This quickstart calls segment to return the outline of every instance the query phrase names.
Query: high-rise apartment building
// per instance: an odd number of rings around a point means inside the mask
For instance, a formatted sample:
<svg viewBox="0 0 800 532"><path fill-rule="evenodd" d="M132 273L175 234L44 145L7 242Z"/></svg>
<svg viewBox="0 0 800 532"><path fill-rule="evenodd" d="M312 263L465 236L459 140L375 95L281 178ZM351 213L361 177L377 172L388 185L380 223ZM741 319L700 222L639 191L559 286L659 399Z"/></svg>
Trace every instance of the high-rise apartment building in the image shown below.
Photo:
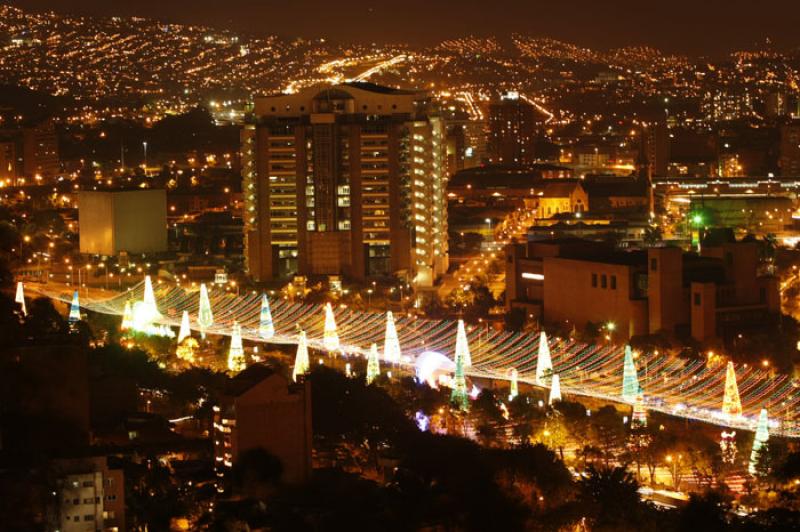
<svg viewBox="0 0 800 532"><path fill-rule="evenodd" d="M701 110L704 115L707 122L712 123L723 121L729 121L738 120L753 114L753 102L749 91L745 88L727 88L722 90L709 91L704 94L701 104Z"/></svg>
<svg viewBox="0 0 800 532"><path fill-rule="evenodd" d="M54 124L50 119L29 127L25 128L23 132L23 171L26 176L36 178L54 178L60 171L58 140Z"/></svg>
<svg viewBox="0 0 800 532"><path fill-rule="evenodd" d="M780 174L783 176L796 176L800 175L800 120L796 120L789 123L782 125L780 129L779 162Z"/></svg>
<svg viewBox="0 0 800 532"><path fill-rule="evenodd" d="M57 176L60 171L60 164L57 134L52 120L45 120L40 122L32 122L22 127L15 127L0 129L0 179L4 180L25 178L38 180L49 180Z"/></svg>
<svg viewBox="0 0 800 532"><path fill-rule="evenodd" d="M499 100L489 104L489 127L488 150L489 162L493 164L512 165L521 165L532 164L535 160L534 145L538 128L541 122L539 113L533 105L523 99L515 92L510 92L501 96Z"/></svg>
<svg viewBox="0 0 800 532"><path fill-rule="evenodd" d="M0 140L0 182L11 184L17 176L16 144L11 141L6 141Z"/></svg>
<svg viewBox="0 0 800 532"><path fill-rule="evenodd" d="M253 121L241 131L246 265L250 275L259 282L295 274L347 275L356 281L378 276L401 275L419 287L432 286L436 277L446 271L448 264L446 196L446 131L443 119L424 93L355 82L322 88L312 88L293 94L256 97Z"/></svg>

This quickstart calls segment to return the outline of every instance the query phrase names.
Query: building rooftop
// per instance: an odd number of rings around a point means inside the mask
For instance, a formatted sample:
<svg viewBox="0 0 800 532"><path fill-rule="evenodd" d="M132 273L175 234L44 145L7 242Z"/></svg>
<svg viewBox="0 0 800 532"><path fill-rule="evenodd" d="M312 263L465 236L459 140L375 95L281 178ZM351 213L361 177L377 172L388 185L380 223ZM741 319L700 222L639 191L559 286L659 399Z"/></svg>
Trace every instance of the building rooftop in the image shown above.
<svg viewBox="0 0 800 532"><path fill-rule="evenodd" d="M577 180L558 180L558 182L547 183L544 187L542 197L549 198L554 198L569 197L572 192L577 188L581 186Z"/></svg>
<svg viewBox="0 0 800 532"><path fill-rule="evenodd" d="M351 81L341 84L348 87L349 87L376 93L383 94L408 95L418 94L420 91L401 89L384 86L370 82L362 81Z"/></svg>
<svg viewBox="0 0 800 532"><path fill-rule="evenodd" d="M274 369L264 364L254 364L249 366L234 377L227 383L226 392L229 396L236 397L240 396L246 392L251 388L276 373Z"/></svg>

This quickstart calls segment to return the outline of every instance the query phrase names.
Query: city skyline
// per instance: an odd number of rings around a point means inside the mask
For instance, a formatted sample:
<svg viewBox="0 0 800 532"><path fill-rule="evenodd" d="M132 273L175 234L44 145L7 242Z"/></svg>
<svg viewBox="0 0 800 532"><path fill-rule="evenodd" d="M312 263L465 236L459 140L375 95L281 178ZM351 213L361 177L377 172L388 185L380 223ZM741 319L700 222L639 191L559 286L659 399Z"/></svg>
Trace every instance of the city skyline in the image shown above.
<svg viewBox="0 0 800 532"><path fill-rule="evenodd" d="M340 42L408 43L414 45L432 45L442 40L472 35L502 37L515 33L554 38L601 50L634 46L649 46L671 53L714 57L735 51L751 49L769 43L780 49L796 49L799 45L791 15L792 1L772 1L756 10L746 1L696 3L685 0L650 5L624 0L608 6L585 0L551 3L504 0L494 2L488 11L484 2L444 0L432 5L421 0L410 0L400 9L366 0L347 0L337 3L338 9L323 16L309 15L323 12L326 3L316 0L254 3L247 0L233 0L223 5L205 0L194 2L179 1L166 4L148 0L129 5L111 4L97 0L72 1L69 8L55 0L12 0L6 4L30 10L94 16L135 16L186 24L197 24L246 33L278 35L284 37L325 38Z"/></svg>
<svg viewBox="0 0 800 532"><path fill-rule="evenodd" d="M139 2L0 0L0 494L2 531L287 530L619 531L764 531L800 529L800 40L791 28L799 9L788 2L644 2L413 0L401 3L259 0Z"/></svg>

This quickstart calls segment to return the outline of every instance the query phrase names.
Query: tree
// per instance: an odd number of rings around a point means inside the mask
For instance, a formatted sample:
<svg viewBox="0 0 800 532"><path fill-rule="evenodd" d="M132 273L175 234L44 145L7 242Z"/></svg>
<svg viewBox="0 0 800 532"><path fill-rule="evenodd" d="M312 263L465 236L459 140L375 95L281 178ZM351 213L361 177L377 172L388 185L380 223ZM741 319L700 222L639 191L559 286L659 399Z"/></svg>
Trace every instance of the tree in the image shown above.
<svg viewBox="0 0 800 532"><path fill-rule="evenodd" d="M472 404L470 413L475 423L476 429L484 444L488 444L495 440L498 430L498 426L503 423L504 419L495 394L490 389L484 389Z"/></svg>
<svg viewBox="0 0 800 532"><path fill-rule="evenodd" d="M680 511L679 520L679 530L694 530L712 532L727 530L729 526L726 516L730 509L729 501L718 492L710 491L703 494L691 494L688 504Z"/></svg>
<svg viewBox="0 0 800 532"><path fill-rule="evenodd" d="M525 444L511 449L504 449L492 450L490 456L495 468L502 475L510 486L526 484L532 488L530 503L537 506L543 504L552 507L558 506L565 496L572 494L574 487L571 474L564 464L553 451L541 444L529 445ZM538 495L544 500L541 502Z"/></svg>
<svg viewBox="0 0 800 532"><path fill-rule="evenodd" d="M624 444L625 428L621 417L613 406L608 405L599 409L595 415L591 416L590 425L590 435L593 442L602 452L605 466L608 467L612 458L616 456L616 451Z"/></svg>
<svg viewBox="0 0 800 532"><path fill-rule="evenodd" d="M535 406L537 401L534 397L526 394L520 394L508 403L509 416L512 427L512 432L515 438L522 442L527 442L531 435L535 433L539 424L544 421L545 413L544 409L539 408Z"/></svg>
<svg viewBox="0 0 800 532"><path fill-rule="evenodd" d="M504 325L506 330L514 332L521 332L525 326L526 318L526 313L524 309L518 307L514 307L504 314Z"/></svg>
<svg viewBox="0 0 800 532"><path fill-rule="evenodd" d="M645 462L645 455L647 448L653 443L653 437L647 427L631 430L628 436L627 441L627 448L630 455L636 465L637 471L637 481L642 482L642 474L641 470L642 466Z"/></svg>
<svg viewBox="0 0 800 532"><path fill-rule="evenodd" d="M42 345L54 343L63 343L66 337L68 330L67 326L61 314L55 309L51 300L47 298L37 298L30 303L28 310L28 316L23 320L22 331L24 337L30 343L37 345Z"/></svg>
<svg viewBox="0 0 800 532"><path fill-rule="evenodd" d="M648 225L645 229L643 237L643 242L646 247L654 247L662 241L662 232L660 226L656 225Z"/></svg>
<svg viewBox="0 0 800 532"><path fill-rule="evenodd" d="M334 446L343 444L354 453L361 452L373 466L377 465L378 451L395 447L410 434L418 431L412 422L383 388L376 386L368 386L360 379L350 379L335 370L321 366L315 366L309 376L312 388L312 421L315 437ZM353 459L360 458L355 454L350 454Z"/></svg>
<svg viewBox="0 0 800 532"><path fill-rule="evenodd" d="M283 465L279 459L262 448L253 448L245 451L239 455L237 462L233 465L231 479L234 490L246 497L262 500L266 500L280 482L283 472Z"/></svg>
<svg viewBox="0 0 800 532"><path fill-rule="evenodd" d="M551 411L545 420L542 427L533 439L537 442L543 444L554 451L558 451L560 457L563 462L564 458L564 449L569 439L569 432L562 416L556 411Z"/></svg>
<svg viewBox="0 0 800 532"><path fill-rule="evenodd" d="M641 530L654 527L652 523L647 522L647 506L641 501L638 491L638 484L631 473L622 467L606 468L597 468L589 466L587 473L578 483L578 494L577 499L579 506L585 509L585 515L592 524L592 530Z"/></svg>

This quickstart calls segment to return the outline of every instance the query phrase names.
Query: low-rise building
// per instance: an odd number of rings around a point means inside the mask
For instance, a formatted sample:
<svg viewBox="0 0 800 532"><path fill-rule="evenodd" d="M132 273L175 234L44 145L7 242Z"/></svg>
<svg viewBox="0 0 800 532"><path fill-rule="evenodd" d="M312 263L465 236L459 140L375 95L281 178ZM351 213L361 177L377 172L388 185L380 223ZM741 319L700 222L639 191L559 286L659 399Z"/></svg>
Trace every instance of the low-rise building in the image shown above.
<svg viewBox="0 0 800 532"><path fill-rule="evenodd" d="M567 212L581 213L589 210L589 197L585 190L579 181L575 180L552 182L545 185L543 190L536 198L536 206L537 218L549 218L554 215Z"/></svg>
<svg viewBox="0 0 800 532"><path fill-rule="evenodd" d="M214 408L214 443L216 468L221 490L226 475L245 451L261 448L278 458L283 466L283 480L290 483L302 483L310 477L312 443L310 382L291 383L283 376L262 365L252 365L232 379L226 394Z"/></svg>
<svg viewBox="0 0 800 532"><path fill-rule="evenodd" d="M573 239L542 241L510 245L506 251L506 303L508 308L523 307L529 316L550 323L569 323L580 329L589 323L600 324L614 323L618 335L623 338L664 332L705 342L723 338L740 323L757 321L779 312L778 282L774 276L760 274L757 244L753 241L735 241L728 232L706 238L701 254L687 253L674 246L631 251L618 251L606 244Z"/></svg>

